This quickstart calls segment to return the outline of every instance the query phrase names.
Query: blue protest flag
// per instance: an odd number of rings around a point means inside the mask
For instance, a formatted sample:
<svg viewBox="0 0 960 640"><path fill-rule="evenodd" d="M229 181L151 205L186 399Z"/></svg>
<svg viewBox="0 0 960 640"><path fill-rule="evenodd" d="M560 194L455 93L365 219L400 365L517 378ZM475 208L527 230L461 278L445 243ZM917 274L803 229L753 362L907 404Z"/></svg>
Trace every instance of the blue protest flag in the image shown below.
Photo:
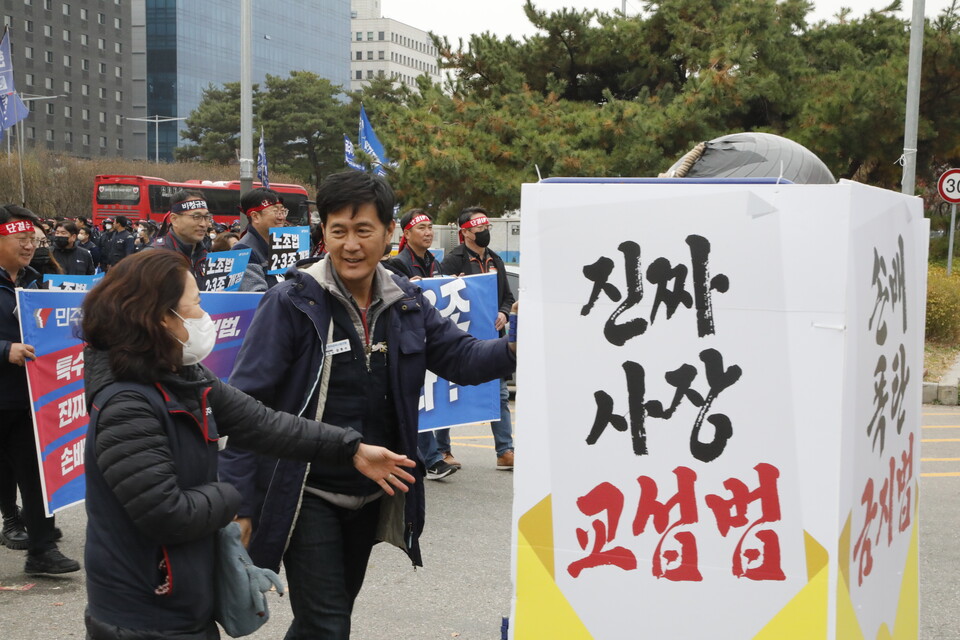
<svg viewBox="0 0 960 640"><path fill-rule="evenodd" d="M257 176L263 187L269 188L268 164L263 133L263 128L261 128L261 134L257 162Z"/></svg>
<svg viewBox="0 0 960 640"><path fill-rule="evenodd" d="M2 38L0 38L0 95L7 95L15 92L9 32L5 27Z"/></svg>
<svg viewBox="0 0 960 640"><path fill-rule="evenodd" d="M0 96L0 129L7 129L25 118L29 115L29 109L21 99L18 93Z"/></svg>
<svg viewBox="0 0 960 640"><path fill-rule="evenodd" d="M355 170L364 170L364 166L356 160L355 149L353 144L346 134L344 134L344 143L345 163L351 168Z"/></svg>
<svg viewBox="0 0 960 640"><path fill-rule="evenodd" d="M377 175L385 176L386 172L385 168L390 162L385 153L385 149L377 137L369 120L362 104L361 104L359 128L359 137L358 141L360 146L363 151L375 159L376 165L374 170Z"/></svg>

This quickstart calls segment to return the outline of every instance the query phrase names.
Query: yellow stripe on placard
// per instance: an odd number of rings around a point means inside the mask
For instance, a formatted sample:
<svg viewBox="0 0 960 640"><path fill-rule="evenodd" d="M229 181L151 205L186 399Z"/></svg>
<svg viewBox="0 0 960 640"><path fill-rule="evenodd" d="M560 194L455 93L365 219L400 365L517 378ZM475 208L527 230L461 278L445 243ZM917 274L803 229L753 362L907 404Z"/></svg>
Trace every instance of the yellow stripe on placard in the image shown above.
<svg viewBox="0 0 960 640"><path fill-rule="evenodd" d="M960 458L921 458L921 462L955 462L960 461Z"/></svg>
<svg viewBox="0 0 960 640"><path fill-rule="evenodd" d="M592 636L555 582L553 572L553 546L551 497L549 495L519 518L518 530L516 601L516 614L514 622L514 640L540 640L544 638L560 638L572 640L592 640Z"/></svg>
<svg viewBox="0 0 960 640"><path fill-rule="evenodd" d="M960 442L960 438L947 438L945 439L921 439L921 442L929 443L946 442Z"/></svg>
<svg viewBox="0 0 960 640"><path fill-rule="evenodd" d="M923 477L956 477L960 476L960 472L930 472L928 473L921 473L920 476Z"/></svg>
<svg viewBox="0 0 960 640"><path fill-rule="evenodd" d="M785 638L802 638L807 639L826 638L827 631L829 559L827 550L808 533L804 530L804 537L808 575L808 583L754 636L754 640L781 640Z"/></svg>
<svg viewBox="0 0 960 640"><path fill-rule="evenodd" d="M924 425L921 429L955 429L960 428L960 425Z"/></svg>

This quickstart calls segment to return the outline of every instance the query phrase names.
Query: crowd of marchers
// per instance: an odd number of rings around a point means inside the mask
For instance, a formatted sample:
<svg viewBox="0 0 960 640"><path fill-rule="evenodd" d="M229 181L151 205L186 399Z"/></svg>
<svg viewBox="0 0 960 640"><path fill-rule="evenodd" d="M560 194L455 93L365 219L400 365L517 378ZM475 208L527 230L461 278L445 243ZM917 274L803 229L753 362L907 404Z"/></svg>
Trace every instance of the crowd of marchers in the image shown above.
<svg viewBox="0 0 960 640"><path fill-rule="evenodd" d="M420 538L425 522L423 479L443 479L461 467L451 451L448 431L418 434L418 400L427 369L459 385L501 380L501 419L492 423L497 470L514 468L513 438L505 381L516 368L516 305L501 258L491 249L488 213L478 206L464 210L459 218L461 244L438 262L431 253L432 219L420 209L401 216L402 239L397 255L391 258L395 200L391 186L380 177L352 171L330 175L319 187L312 253L281 277L269 273L269 229L285 225L287 212L278 193L261 187L243 195L240 206L248 224L244 232L215 225L201 193L175 193L163 226L116 217L97 229L87 220L42 220L25 207L0 206L0 506L4 521L0 541L9 548L26 550L26 574L70 574L81 564L59 552L54 518L46 517L25 370L37 351L23 342L15 312L15 288L37 288L44 273L105 276L85 297L79 336L84 340L84 380L89 422L85 453L87 531L84 555L87 585L86 631L92 640L130 638L218 639L213 600L214 538L219 529L236 520L253 563L267 569L285 568L294 618L285 638L349 638L353 605L363 582L372 545L386 541L405 552L414 566L422 565ZM240 289L264 292L226 384L202 364L216 343L216 329L199 296L208 251L250 248L251 254ZM496 273L498 291L495 340L475 339L434 308L417 282L421 277Z"/></svg>

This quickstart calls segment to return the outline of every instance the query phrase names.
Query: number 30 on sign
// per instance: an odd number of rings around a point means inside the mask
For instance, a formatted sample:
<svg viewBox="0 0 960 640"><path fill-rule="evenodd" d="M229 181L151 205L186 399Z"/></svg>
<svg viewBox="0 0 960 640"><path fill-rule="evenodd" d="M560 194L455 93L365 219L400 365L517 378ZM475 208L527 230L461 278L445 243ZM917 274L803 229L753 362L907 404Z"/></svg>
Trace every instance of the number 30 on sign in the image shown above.
<svg viewBox="0 0 960 640"><path fill-rule="evenodd" d="M953 204L960 204L960 168L951 168L942 174L938 181L938 190L941 197L946 201Z"/></svg>

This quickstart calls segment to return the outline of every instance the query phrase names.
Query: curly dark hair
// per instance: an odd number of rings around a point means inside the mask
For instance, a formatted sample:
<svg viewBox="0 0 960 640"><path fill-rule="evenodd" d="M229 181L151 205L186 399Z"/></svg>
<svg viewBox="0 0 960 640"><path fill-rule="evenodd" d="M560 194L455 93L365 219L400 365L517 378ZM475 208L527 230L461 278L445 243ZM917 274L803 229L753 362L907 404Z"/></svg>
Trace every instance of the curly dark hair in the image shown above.
<svg viewBox="0 0 960 640"><path fill-rule="evenodd" d="M191 274L189 261L177 251L155 250L136 253L119 262L107 273L102 282L87 293L83 305L83 316L81 335L84 341L94 348L108 353L111 367L117 379L152 384L163 374L182 366L182 349L180 343L161 323L164 315L177 308L184 291L186 278Z"/></svg>

